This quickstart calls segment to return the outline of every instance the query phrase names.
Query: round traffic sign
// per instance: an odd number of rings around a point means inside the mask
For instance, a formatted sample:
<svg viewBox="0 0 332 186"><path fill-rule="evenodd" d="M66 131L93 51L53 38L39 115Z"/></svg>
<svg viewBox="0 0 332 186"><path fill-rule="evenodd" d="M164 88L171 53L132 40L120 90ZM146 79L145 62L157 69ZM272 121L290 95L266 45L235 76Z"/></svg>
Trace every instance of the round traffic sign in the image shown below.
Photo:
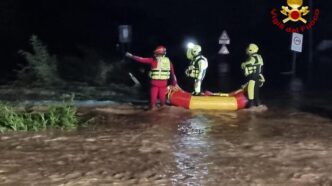
<svg viewBox="0 0 332 186"><path fill-rule="evenodd" d="M298 37L294 37L294 44L297 45L301 45L302 43L302 39Z"/></svg>

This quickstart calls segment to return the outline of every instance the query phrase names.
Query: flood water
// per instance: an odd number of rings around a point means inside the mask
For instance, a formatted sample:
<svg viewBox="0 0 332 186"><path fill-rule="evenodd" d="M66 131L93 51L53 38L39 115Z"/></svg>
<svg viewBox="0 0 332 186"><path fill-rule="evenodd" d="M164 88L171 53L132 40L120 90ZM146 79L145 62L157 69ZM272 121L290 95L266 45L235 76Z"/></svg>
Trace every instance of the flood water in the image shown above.
<svg viewBox="0 0 332 186"><path fill-rule="evenodd" d="M121 105L81 108L80 113L84 115L95 116L95 122L87 127L72 132L50 131L35 133L20 133L2 134L0 138L0 185L16 186L23 185L61 185L66 186L87 185L188 185L192 186L239 185L332 185L332 110L328 99L328 94L321 96L315 95L288 95L276 94L264 99L270 110L263 112L257 112L239 111L235 112L207 111L190 111L174 107L165 108L159 111L146 111L141 106Z"/></svg>

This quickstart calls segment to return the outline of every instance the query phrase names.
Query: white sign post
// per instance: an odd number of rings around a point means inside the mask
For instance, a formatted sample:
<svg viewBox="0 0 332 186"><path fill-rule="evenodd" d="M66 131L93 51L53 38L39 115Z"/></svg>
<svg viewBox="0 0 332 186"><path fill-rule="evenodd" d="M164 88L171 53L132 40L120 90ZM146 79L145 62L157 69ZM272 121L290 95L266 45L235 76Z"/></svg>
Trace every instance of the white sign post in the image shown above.
<svg viewBox="0 0 332 186"><path fill-rule="evenodd" d="M219 38L219 44L223 45L222 46L218 53L224 55L226 55L230 53L226 45L229 45L230 43L230 39L226 31L227 30L224 30Z"/></svg>
<svg viewBox="0 0 332 186"><path fill-rule="evenodd" d="M294 80L296 77L296 63L297 53L301 53L302 52L303 40L303 34L296 33L292 33L292 36L291 49L293 52L292 65L292 69L291 73L293 77Z"/></svg>
<svg viewBox="0 0 332 186"><path fill-rule="evenodd" d="M303 34L295 33L293 33L292 36L291 50L296 52L300 52L300 53L302 52L303 40Z"/></svg>
<svg viewBox="0 0 332 186"><path fill-rule="evenodd" d="M131 39L132 35L132 27L129 25L121 25L118 27L119 33L119 42L122 43L130 43L132 38Z"/></svg>
<svg viewBox="0 0 332 186"><path fill-rule="evenodd" d="M297 78L296 77L296 63L297 53L301 53L302 52L303 44L303 34L296 33L292 33L292 36L291 49L293 52L292 64L292 68L291 75L292 73L292 78L290 86L291 90L296 91L297 91L301 90L303 85L302 84L302 80Z"/></svg>

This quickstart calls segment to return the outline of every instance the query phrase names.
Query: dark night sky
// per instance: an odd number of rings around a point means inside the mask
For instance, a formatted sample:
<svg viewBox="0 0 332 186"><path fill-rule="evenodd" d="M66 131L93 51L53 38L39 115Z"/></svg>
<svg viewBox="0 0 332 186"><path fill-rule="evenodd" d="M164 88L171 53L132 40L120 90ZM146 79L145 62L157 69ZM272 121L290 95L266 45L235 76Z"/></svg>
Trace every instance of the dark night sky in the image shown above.
<svg viewBox="0 0 332 186"><path fill-rule="evenodd" d="M244 49L249 42L256 42L261 46L261 50L266 62L266 69L273 78L282 71L288 70L291 54L289 50L290 34L280 30L272 24L270 12L274 7L279 9L282 5L286 5L286 1L274 0L215 1L209 0L204 1L198 0L161 0L157 1L147 0L138 1L134 0L33 0L29 1L23 0L1 0L0 5L0 26L2 53L1 65L2 73L2 79L15 76L11 70L23 59L16 53L20 49L28 47L28 38L33 33L37 34L49 47L52 52L58 55L64 55L75 52L78 46L87 46L95 49L108 59L116 54L116 45L118 41L118 24L131 24L133 28L133 35L132 52L145 56L151 55L153 48L160 44L167 46L169 55L181 70L186 64L184 42L190 38L194 39L203 46L203 53L210 59L210 63L217 63L216 54L220 48L218 40L222 30L226 29L232 39L229 47L232 53L227 58L233 68L237 68L244 56ZM314 6L322 11L318 22L313 29L315 46L324 39L332 39L332 18L330 8L332 4L328 1L314 0ZM304 53L299 56L300 69L304 69L308 50L307 43L305 43ZM305 32L305 42L309 33Z"/></svg>

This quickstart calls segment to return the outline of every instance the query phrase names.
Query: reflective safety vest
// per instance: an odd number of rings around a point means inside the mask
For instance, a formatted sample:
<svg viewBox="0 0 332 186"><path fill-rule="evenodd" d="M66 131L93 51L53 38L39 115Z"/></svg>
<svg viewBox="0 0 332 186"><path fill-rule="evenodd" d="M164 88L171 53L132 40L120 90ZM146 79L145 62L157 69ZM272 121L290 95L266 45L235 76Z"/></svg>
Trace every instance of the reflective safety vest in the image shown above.
<svg viewBox="0 0 332 186"><path fill-rule="evenodd" d="M257 54L253 54L248 61L245 62L241 64L243 71L244 69L245 76L251 75L254 74L261 74L262 70L263 63L263 59L262 59L261 55Z"/></svg>
<svg viewBox="0 0 332 186"><path fill-rule="evenodd" d="M150 78L154 80L166 80L170 79L171 66L171 62L170 62L169 58L165 57L157 57L156 59L158 63L156 68L151 69L150 74Z"/></svg>
<svg viewBox="0 0 332 186"><path fill-rule="evenodd" d="M196 57L195 57L193 61L192 60L191 64L189 68L190 70L189 74L190 72L190 77L195 78L199 78L200 71L201 69L199 67L199 62L203 60L206 61L208 60L204 57L200 55Z"/></svg>

